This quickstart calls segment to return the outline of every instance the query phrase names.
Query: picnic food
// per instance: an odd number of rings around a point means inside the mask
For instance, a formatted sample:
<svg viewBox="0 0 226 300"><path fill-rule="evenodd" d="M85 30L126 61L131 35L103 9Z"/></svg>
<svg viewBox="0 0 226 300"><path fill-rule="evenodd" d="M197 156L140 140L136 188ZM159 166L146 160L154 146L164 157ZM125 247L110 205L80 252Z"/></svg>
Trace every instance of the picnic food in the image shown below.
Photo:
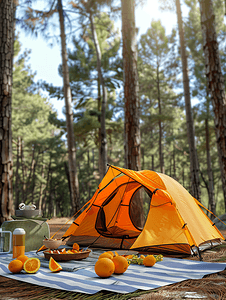
<svg viewBox="0 0 226 300"><path fill-rule="evenodd" d="M135 264L142 265L144 260L146 256L142 255L138 256L139 255L123 255L126 257L129 264ZM155 259L156 262L162 261L163 259L163 255L159 254L157 255L153 255Z"/></svg>
<svg viewBox="0 0 226 300"><path fill-rule="evenodd" d="M113 255L112 254L108 252L105 252L101 254L100 255L98 259L102 258L106 258L113 259Z"/></svg>
<svg viewBox="0 0 226 300"><path fill-rule="evenodd" d="M115 266L115 270L114 273L118 274L122 274L127 270L128 266L128 262L126 258L122 256L118 255L119 256L115 256L112 260Z"/></svg>
<svg viewBox="0 0 226 300"><path fill-rule="evenodd" d="M113 252L111 251L107 251L108 254L109 252L112 256L113 258L115 256Z"/></svg>
<svg viewBox="0 0 226 300"><path fill-rule="evenodd" d="M35 273L39 270L40 266L40 260L37 258L28 258L25 262L23 266L24 270L28 273Z"/></svg>
<svg viewBox="0 0 226 300"><path fill-rule="evenodd" d="M145 266L149 266L152 267L156 262L156 260L154 256L152 255L148 255L144 258L143 263Z"/></svg>
<svg viewBox="0 0 226 300"><path fill-rule="evenodd" d="M159 254L160 255L154 255L154 256L156 260L156 262L162 261L163 259L163 255Z"/></svg>
<svg viewBox="0 0 226 300"><path fill-rule="evenodd" d="M62 240L60 239L50 239L52 238L48 239L46 237L43 241L43 245L47 248L52 249L56 249L62 244Z"/></svg>
<svg viewBox="0 0 226 300"><path fill-rule="evenodd" d="M21 255L16 258L19 260L24 264L24 262L29 258L25 255Z"/></svg>
<svg viewBox="0 0 226 300"><path fill-rule="evenodd" d="M115 270L115 266L112 260L108 258L102 258L98 259L95 265L95 273L100 277L105 278L109 277L113 274Z"/></svg>
<svg viewBox="0 0 226 300"><path fill-rule="evenodd" d="M20 260L16 259L14 260L13 260L9 263L8 268L10 272L15 273L20 273L22 271L23 267L23 262Z"/></svg>
<svg viewBox="0 0 226 300"><path fill-rule="evenodd" d="M45 251L46 253L55 254L73 254L81 252L83 252L83 249L79 250L72 249L66 250L64 247L63 249L53 250L50 249Z"/></svg>
<svg viewBox="0 0 226 300"><path fill-rule="evenodd" d="M59 263L58 263L51 257L50 256L49 265L49 269L53 272L58 272L62 270L62 268Z"/></svg>
<svg viewBox="0 0 226 300"><path fill-rule="evenodd" d="M80 248L78 244L76 243L74 243L73 246L73 250L75 250L79 251Z"/></svg>

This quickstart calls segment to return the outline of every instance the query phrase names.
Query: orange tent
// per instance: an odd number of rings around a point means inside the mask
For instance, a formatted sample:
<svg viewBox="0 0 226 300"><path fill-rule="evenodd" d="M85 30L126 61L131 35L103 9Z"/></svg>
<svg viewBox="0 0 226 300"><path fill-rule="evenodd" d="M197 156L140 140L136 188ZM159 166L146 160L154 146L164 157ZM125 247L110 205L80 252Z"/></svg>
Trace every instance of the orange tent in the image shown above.
<svg viewBox="0 0 226 300"><path fill-rule="evenodd" d="M134 171L110 165L106 174L92 198L87 203L84 210L75 220L63 236L64 239L68 238L67 244L71 245L75 242L82 246L86 246L113 249L133 249L142 252L160 253L167 255L190 255L194 253L202 247L210 247L220 243L224 238L217 228L199 206L203 206L194 198L176 181L167 175L148 170L140 171ZM145 224L143 228L138 228L132 218L131 211L131 204L135 194L141 189L144 189L150 200L149 210Z"/></svg>

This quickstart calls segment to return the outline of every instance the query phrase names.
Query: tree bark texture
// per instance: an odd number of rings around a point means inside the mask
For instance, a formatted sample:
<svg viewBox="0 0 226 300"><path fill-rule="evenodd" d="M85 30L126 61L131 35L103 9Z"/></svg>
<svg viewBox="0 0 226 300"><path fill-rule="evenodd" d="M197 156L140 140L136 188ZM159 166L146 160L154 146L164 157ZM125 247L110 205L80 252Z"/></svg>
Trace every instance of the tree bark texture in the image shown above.
<svg viewBox="0 0 226 300"><path fill-rule="evenodd" d="M202 29L203 41L203 48L204 52L207 82L208 88L210 95L213 107L214 114L215 130L218 149L219 160L221 172L222 183L224 196L225 210L226 208L226 103L224 81L221 69L219 50L216 31L215 26L215 19L212 2L211 0L200 0L201 25Z"/></svg>
<svg viewBox="0 0 226 300"><path fill-rule="evenodd" d="M216 206L214 188L214 184L212 168L210 152L210 147L209 130L209 126L208 119L206 119L205 122L206 140L206 146L207 160L207 164L208 182L208 186L209 204L209 208L212 212L215 216L216 214ZM215 218L211 213L211 219L213 219Z"/></svg>
<svg viewBox="0 0 226 300"><path fill-rule="evenodd" d="M13 207L12 190L12 169L13 165L12 154L12 142L11 119L11 110L12 88L12 67L13 61L12 57L13 41L14 15L13 4L13 0L0 1L0 226L5 221L10 219L14 211Z"/></svg>
<svg viewBox="0 0 226 300"><path fill-rule="evenodd" d="M191 194L199 201L201 201L200 181L199 178L199 170L197 154L196 150L195 141L194 125L193 120L191 107L190 92L187 61L184 32L181 9L180 0L176 0L177 17L180 39L181 55L183 74L183 82L184 92L185 104L186 114L187 132L189 147L190 168L191 188Z"/></svg>
<svg viewBox="0 0 226 300"><path fill-rule="evenodd" d="M161 116L162 112L161 105L161 96L160 87L159 70L159 64L157 67L157 84L158 100L159 118L159 122L158 120L159 126L159 153L160 171L161 173L165 173L164 166L163 152L162 141L162 134L163 136L162 129L162 125Z"/></svg>
<svg viewBox="0 0 226 300"><path fill-rule="evenodd" d="M121 0L122 8L122 26L123 48L124 83L125 112L125 167L131 169L136 170L140 170L141 165L140 158L140 148L141 140L140 135L139 112L138 85L137 60L137 48L136 37L134 0Z"/></svg>
<svg viewBox="0 0 226 300"><path fill-rule="evenodd" d="M134 0L121 0L122 10L122 26L123 48L124 83L125 112L125 127L124 131L125 137L125 164L126 168L134 170L140 170L141 166L141 143L139 119L139 110L138 87L137 58L136 28L135 25L135 4ZM142 227L144 222L143 201L140 193L138 191L131 202L131 213L135 222L137 227Z"/></svg>
<svg viewBox="0 0 226 300"><path fill-rule="evenodd" d="M96 52L97 60L98 79L102 88L102 97L101 106L100 127L100 147L99 151L100 155L99 161L100 167L99 165L100 175L100 180L102 180L105 175L107 171L107 139L105 121L106 112L107 92L105 86L104 78L103 77L101 67L101 52L97 36L96 31L93 20L93 17L91 12L89 12L90 16L90 21L93 40Z"/></svg>
<svg viewBox="0 0 226 300"><path fill-rule="evenodd" d="M66 113L67 138L68 147L69 165L69 171L71 191L72 205L72 214L76 213L79 208L79 185L77 176L76 159L76 151L74 134L73 123L72 101L70 85L69 78L69 73L67 61L66 39L64 21L64 15L62 5L62 0L58 0L58 7L60 28L62 55L63 78L64 90Z"/></svg>
<svg viewBox="0 0 226 300"><path fill-rule="evenodd" d="M18 137L16 145L17 147L17 154L16 165L15 182L15 187L14 185L15 191L15 205L16 209L18 209L20 200L20 192L19 188L20 178L19 173L20 165L21 149L21 137Z"/></svg>

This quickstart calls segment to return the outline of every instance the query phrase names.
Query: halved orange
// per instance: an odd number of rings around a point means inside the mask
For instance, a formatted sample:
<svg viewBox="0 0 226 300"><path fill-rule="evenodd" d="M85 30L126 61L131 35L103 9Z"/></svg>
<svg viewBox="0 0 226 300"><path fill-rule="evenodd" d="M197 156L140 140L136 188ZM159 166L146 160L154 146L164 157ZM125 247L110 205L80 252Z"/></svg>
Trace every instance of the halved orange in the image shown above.
<svg viewBox="0 0 226 300"><path fill-rule="evenodd" d="M62 268L59 263L55 261L52 257L50 257L49 264L49 269L53 272L58 272L62 270Z"/></svg>
<svg viewBox="0 0 226 300"><path fill-rule="evenodd" d="M24 263L23 267L24 269L27 273L35 273L39 270L41 263L40 265L40 260L37 258L28 258Z"/></svg>

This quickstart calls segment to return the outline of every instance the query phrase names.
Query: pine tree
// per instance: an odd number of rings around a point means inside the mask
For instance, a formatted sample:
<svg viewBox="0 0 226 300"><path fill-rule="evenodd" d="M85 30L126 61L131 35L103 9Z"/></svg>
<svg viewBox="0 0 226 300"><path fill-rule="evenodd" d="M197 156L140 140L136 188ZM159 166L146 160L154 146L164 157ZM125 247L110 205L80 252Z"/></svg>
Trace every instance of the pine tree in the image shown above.
<svg viewBox="0 0 226 300"><path fill-rule="evenodd" d="M54 125L50 123L50 116L53 112L49 101L41 96L34 81L34 75L27 65L28 53L20 54L20 46L18 40L16 40L14 49L15 59L13 77L12 116L13 157L14 165L13 172L14 174L13 181L14 201L16 209L21 202L28 204L34 203L36 207L43 210L43 214L53 216L53 208L57 205L62 207L62 214L68 213L68 207L70 207L70 196L64 165L67 154L64 143L61 139L61 130L57 129ZM48 207L50 198L52 203L52 208Z"/></svg>
<svg viewBox="0 0 226 300"><path fill-rule="evenodd" d="M190 90L188 72L187 59L185 42L184 35L184 31L182 17L181 9L180 0L176 0L176 7L177 13L178 27L180 38L180 43L181 57L183 73L183 79L184 93L186 113L187 123L187 132L189 147L190 162L191 184L192 190L192 194L197 200L201 201L201 196L199 176L199 169L198 160L195 142L194 123L191 109Z"/></svg>
<svg viewBox="0 0 226 300"><path fill-rule="evenodd" d="M38 33L42 32L45 36L45 30L47 30L50 22L50 18L56 13L58 13L59 19L60 36L61 46L61 51L63 70L63 85L66 114L67 137L68 151L68 159L69 171L70 185L72 208L74 214L79 208L79 191L76 162L76 150L74 137L73 124L72 102L67 61L66 35L65 30L65 20L64 16L65 12L63 9L62 0L52 0L48 2L48 10L41 10L33 9L28 6L27 8L26 15L24 18L25 23L32 32ZM32 0L27 2L32 4ZM27 5L26 0L25 3Z"/></svg>
<svg viewBox="0 0 226 300"><path fill-rule="evenodd" d="M12 168L13 164L12 157L12 143L11 120L11 108L12 86L12 76L13 54L14 21L14 11L13 0L0 1L0 33L1 37L0 52L0 64L1 68L0 73L0 154L1 152L0 159L0 226L5 221L10 219L13 212L12 185Z"/></svg>
<svg viewBox="0 0 226 300"><path fill-rule="evenodd" d="M155 102L157 101L157 105L158 113L155 113L155 118L158 124L159 130L159 156L160 172L165 174L163 142L164 122L168 119L164 112L168 102L169 105L175 102L175 94L173 97L171 87L174 81L176 85L176 58L173 45L175 42L175 31L173 31L171 36L167 37L165 33L165 30L160 21L152 21L151 25L146 34L142 35L139 44L139 57L140 61L139 65L140 77L139 75L140 95L151 95L153 103L152 106L155 106ZM167 75L169 68L172 74L168 74ZM142 102L142 107L147 105Z"/></svg>
<svg viewBox="0 0 226 300"><path fill-rule="evenodd" d="M125 167L134 170L141 170L141 151L140 147L141 143L140 135L139 112L138 84L137 63L137 47L136 38L135 15L135 0L121 0L122 12L121 14L122 18L122 28L123 50L124 83L125 112L125 127L124 131L125 137ZM141 226L143 221L143 206L141 197L137 196L136 203L137 207L133 207L133 212L135 215L134 219L137 221L138 226Z"/></svg>
<svg viewBox="0 0 226 300"><path fill-rule="evenodd" d="M212 103L215 116L214 121L215 121L216 139L217 141L219 158L221 170L221 176L224 195L225 207L226 209L226 140L225 133L226 119L225 121L226 113L226 103L224 81L221 69L219 50L216 31L215 26L215 17L211 0L200 0L200 5L201 21L203 40L203 46L205 59L206 75L207 79L208 89L210 93Z"/></svg>

